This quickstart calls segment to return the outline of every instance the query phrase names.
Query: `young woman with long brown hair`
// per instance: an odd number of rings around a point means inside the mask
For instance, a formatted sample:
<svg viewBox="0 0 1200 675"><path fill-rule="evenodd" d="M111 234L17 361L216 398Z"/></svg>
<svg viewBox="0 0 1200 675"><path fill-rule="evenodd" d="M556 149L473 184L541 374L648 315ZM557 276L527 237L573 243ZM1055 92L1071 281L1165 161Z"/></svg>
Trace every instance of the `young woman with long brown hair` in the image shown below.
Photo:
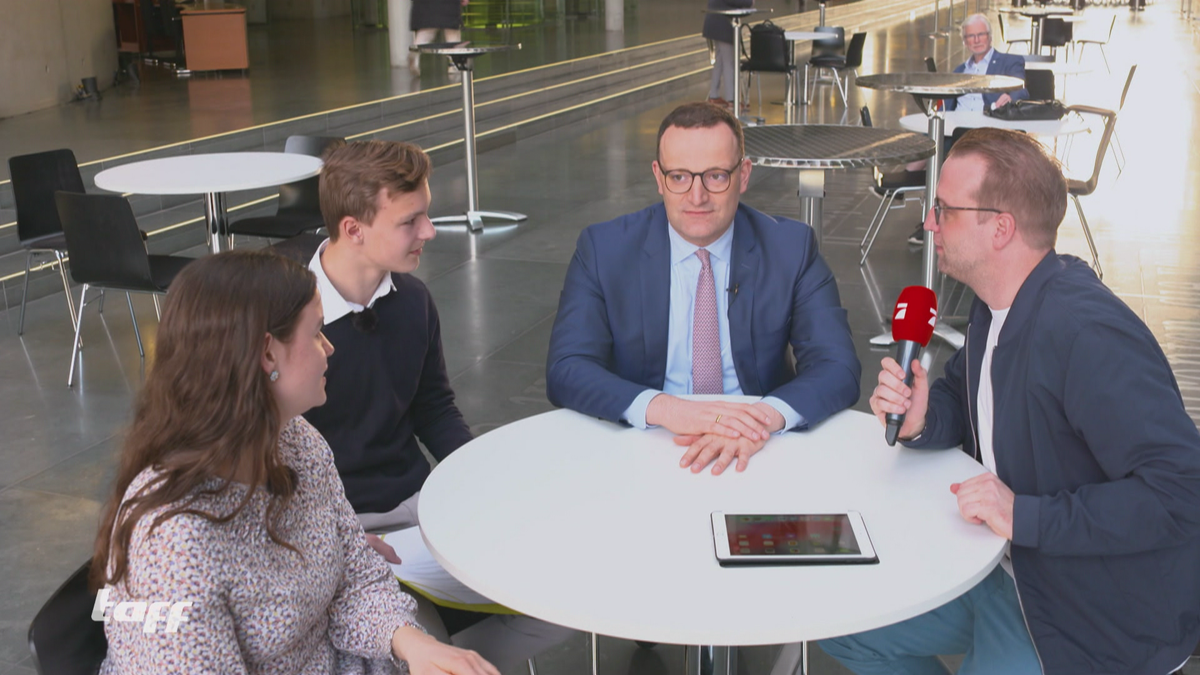
<svg viewBox="0 0 1200 675"><path fill-rule="evenodd" d="M103 673L384 673L500 675L475 653L444 645L424 633L415 620L416 602L401 592L386 563L370 547L345 495L327 443L299 414L325 401L323 374L332 348L322 334L321 304L313 275L300 264L268 253L239 251L202 258L183 270L168 293L157 338L155 361L136 403L115 487L99 529L92 567L92 586L108 588L110 603L140 602L153 611L154 603L192 602L172 633L118 611L105 624L110 647Z"/></svg>

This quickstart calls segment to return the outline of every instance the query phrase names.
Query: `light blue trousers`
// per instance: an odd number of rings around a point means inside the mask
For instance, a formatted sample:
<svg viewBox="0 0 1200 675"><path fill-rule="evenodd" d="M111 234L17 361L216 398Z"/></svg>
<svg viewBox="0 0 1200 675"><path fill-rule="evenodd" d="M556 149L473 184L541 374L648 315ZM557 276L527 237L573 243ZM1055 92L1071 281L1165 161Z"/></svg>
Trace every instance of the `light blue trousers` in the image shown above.
<svg viewBox="0 0 1200 675"><path fill-rule="evenodd" d="M902 622L857 634L820 641L821 649L859 675L947 675L948 671L936 655L966 654L958 675L1041 675L1041 667L1023 619L1013 580L999 565L991 574L962 596L926 613Z"/></svg>

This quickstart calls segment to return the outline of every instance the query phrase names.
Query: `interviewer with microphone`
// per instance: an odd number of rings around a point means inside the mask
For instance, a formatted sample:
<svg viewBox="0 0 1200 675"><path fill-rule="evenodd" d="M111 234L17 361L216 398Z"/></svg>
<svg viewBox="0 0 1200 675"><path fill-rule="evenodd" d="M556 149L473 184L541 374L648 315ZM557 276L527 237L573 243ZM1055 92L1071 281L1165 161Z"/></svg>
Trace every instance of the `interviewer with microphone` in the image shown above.
<svg viewBox="0 0 1200 675"><path fill-rule="evenodd" d="M1166 357L1142 320L1106 287L1080 258L1054 252L1057 230L1066 210L1066 184L1057 161L1031 136L1002 130L978 129L963 136L947 158L925 228L932 232L941 271L970 287L976 294L964 345L946 364L944 375L933 382L918 360L907 365L886 357L869 404L882 423L888 414L904 414L897 436L906 446L928 450L960 448L981 463L980 474L947 486L946 500L965 520L1011 542L1000 566L962 596L914 618L873 631L822 641L822 648L856 673L921 674L948 672L936 655L965 654L959 673L1167 675L1180 669L1200 640L1200 434L1188 415ZM903 365L912 367L912 382L906 385Z"/></svg>

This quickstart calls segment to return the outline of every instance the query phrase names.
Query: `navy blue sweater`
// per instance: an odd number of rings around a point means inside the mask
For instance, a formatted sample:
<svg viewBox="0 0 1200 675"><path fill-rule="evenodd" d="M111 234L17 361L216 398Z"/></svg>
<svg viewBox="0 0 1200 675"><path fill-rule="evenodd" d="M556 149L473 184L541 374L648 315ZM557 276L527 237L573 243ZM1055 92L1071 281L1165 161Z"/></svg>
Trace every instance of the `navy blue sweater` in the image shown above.
<svg viewBox="0 0 1200 675"><path fill-rule="evenodd" d="M1014 301L993 354L994 446L998 477L1016 493L1011 554L1015 581L1026 622L1046 675L1099 674L1164 675L1184 661L1200 639L1200 434L1187 413L1166 357L1145 324L1077 258L1050 252L1024 282ZM976 404L981 366L992 314L985 304L975 300L965 346L948 361L945 376L932 385L926 430L909 447L946 448L961 444L964 451L979 460Z"/></svg>
<svg viewBox="0 0 1200 675"><path fill-rule="evenodd" d="M409 274L392 274L397 290L377 300L372 308L379 319L373 332L353 327L351 314L325 325L324 332L335 348L326 373L327 403L304 414L329 442L349 501L357 513L384 513L419 491L432 468L418 446L418 438L438 461L473 438L455 403L446 372L437 310L425 284Z"/></svg>

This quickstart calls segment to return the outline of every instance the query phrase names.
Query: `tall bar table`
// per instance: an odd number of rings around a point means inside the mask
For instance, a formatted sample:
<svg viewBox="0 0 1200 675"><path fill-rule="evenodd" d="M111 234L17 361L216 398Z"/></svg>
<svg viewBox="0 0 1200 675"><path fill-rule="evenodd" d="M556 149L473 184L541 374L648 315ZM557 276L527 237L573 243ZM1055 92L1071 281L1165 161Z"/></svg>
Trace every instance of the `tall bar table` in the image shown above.
<svg viewBox="0 0 1200 675"><path fill-rule="evenodd" d="M211 251L216 254L224 247L232 250L233 236L228 232L225 193L271 187L294 182L318 175L323 164L322 159L299 154L275 152L235 152L175 156L128 163L101 171L93 178L97 187L111 192L156 195L176 195L203 194L206 227Z"/></svg>
<svg viewBox="0 0 1200 675"><path fill-rule="evenodd" d="M741 20L745 17L760 12L770 12L771 10L749 8L718 10L702 10L706 13L728 16L733 26L733 70L734 78L733 111L735 116L741 119L740 96L740 70L741 36L740 30Z"/></svg>
<svg viewBox="0 0 1200 675"><path fill-rule="evenodd" d="M483 218L489 218L519 223L528 217L524 214L508 211L480 210L478 202L478 177L474 109L473 76L473 59L479 55L522 48L520 43L497 45L472 45L466 42L458 43L430 43L411 46L411 50L415 52L447 56L462 76L462 89L464 128L464 153L467 172L468 206L465 214L431 219L434 224L466 223L471 232L480 232L483 228Z"/></svg>
<svg viewBox="0 0 1200 675"><path fill-rule="evenodd" d="M928 157L934 153L935 143L928 138L915 133L868 127L800 124L750 127L744 130L746 155L754 164L767 167L799 169L800 220L812 226L819 247L823 246L823 202L826 170L900 164Z"/></svg>
<svg viewBox="0 0 1200 675"><path fill-rule="evenodd" d="M1031 19L1031 39L1030 54L1040 54L1043 42L1041 21L1047 17L1062 17L1074 15L1075 10L1068 7L1059 7L1037 6L1037 7L1003 8L997 11L1012 14L1018 14Z"/></svg>
<svg viewBox="0 0 1200 675"><path fill-rule="evenodd" d="M927 164L926 204L932 206L935 202L944 142L944 113L937 104L938 100L973 93L994 93L1017 90L1024 86L1023 80L1014 77L993 75L973 75L954 73L887 73L860 77L857 81L858 87L913 94L924 99L928 120L928 135L935 145L934 159ZM933 290L936 268L936 253L932 240L932 232L925 230L922 284ZM957 348L964 346L965 338L962 333L940 321L933 333ZM871 339L871 344L878 345L892 344L890 332Z"/></svg>

